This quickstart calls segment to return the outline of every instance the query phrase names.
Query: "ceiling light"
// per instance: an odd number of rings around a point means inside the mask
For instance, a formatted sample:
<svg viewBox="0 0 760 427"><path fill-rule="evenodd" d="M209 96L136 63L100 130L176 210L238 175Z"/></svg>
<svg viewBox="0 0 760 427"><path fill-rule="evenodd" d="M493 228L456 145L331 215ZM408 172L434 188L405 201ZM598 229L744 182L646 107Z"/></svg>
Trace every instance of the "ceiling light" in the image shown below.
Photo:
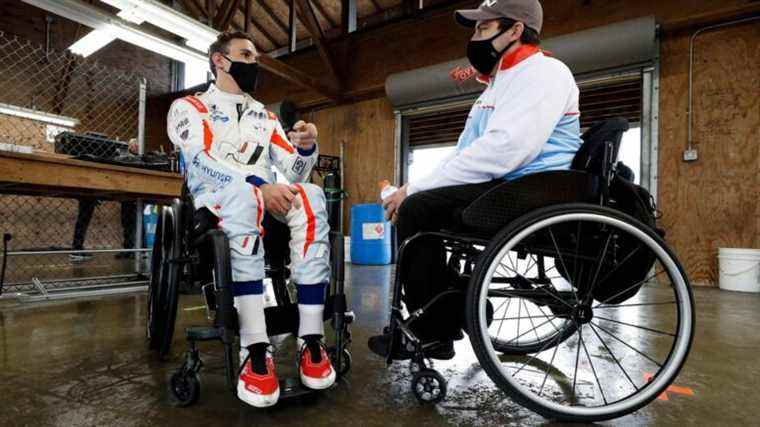
<svg viewBox="0 0 760 427"><path fill-rule="evenodd" d="M39 121L71 128L75 127L79 124L79 120L74 118L58 115L31 109L25 108L3 103L0 103L0 113L13 116Z"/></svg>
<svg viewBox="0 0 760 427"><path fill-rule="evenodd" d="M90 55L113 41L116 37L103 30L94 30L89 33L77 41L68 48L72 53L86 57L90 56Z"/></svg>

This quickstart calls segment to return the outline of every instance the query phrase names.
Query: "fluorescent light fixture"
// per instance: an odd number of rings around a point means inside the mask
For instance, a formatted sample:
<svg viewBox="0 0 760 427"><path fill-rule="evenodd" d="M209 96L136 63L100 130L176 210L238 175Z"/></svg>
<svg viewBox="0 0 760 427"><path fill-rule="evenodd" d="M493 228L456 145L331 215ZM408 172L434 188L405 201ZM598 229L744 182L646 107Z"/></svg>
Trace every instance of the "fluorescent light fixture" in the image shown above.
<svg viewBox="0 0 760 427"><path fill-rule="evenodd" d="M79 120L74 118L58 115L3 103L0 103L0 114L4 114L43 122L62 126L72 128L79 124Z"/></svg>
<svg viewBox="0 0 760 427"><path fill-rule="evenodd" d="M135 7L132 7L128 9L124 9L117 13L117 16L125 20L133 23L137 25L141 24L146 21Z"/></svg>
<svg viewBox="0 0 760 427"><path fill-rule="evenodd" d="M207 52L209 47L213 42L214 41L202 40L188 40L184 43L190 47L203 52Z"/></svg>
<svg viewBox="0 0 760 427"><path fill-rule="evenodd" d="M207 63L206 54L144 31L133 24L121 19L117 19L95 7L80 0L21 0L24 2L73 21L101 31L129 43L185 63ZM209 28L175 11L185 22L195 23L196 27ZM204 30L200 36L190 37L181 36L187 39L206 39L210 34ZM107 4L113 2L143 4L134 0L107 0ZM159 27L177 34L170 25L160 24ZM140 12L142 18L148 18L153 11L152 9L145 13ZM171 9L162 5L161 9L167 14ZM219 33L212 29L214 38Z"/></svg>
<svg viewBox="0 0 760 427"><path fill-rule="evenodd" d="M217 38L218 31L187 16L174 9L154 0L101 0L101 1L132 15L188 40L187 45L205 52L210 44ZM133 20L132 22L141 23Z"/></svg>
<svg viewBox="0 0 760 427"><path fill-rule="evenodd" d="M116 39L116 37L102 30L94 30L89 33L77 41L68 48L72 53L86 57L87 57Z"/></svg>

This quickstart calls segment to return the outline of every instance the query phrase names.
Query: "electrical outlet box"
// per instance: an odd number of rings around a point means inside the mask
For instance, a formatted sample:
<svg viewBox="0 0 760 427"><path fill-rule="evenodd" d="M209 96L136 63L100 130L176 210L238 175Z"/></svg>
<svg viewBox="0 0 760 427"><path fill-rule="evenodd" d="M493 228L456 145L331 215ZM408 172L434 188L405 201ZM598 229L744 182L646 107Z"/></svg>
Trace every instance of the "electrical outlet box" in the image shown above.
<svg viewBox="0 0 760 427"><path fill-rule="evenodd" d="M696 149L688 149L684 151L683 156L684 161L690 162L691 161L696 161L698 158L698 153Z"/></svg>

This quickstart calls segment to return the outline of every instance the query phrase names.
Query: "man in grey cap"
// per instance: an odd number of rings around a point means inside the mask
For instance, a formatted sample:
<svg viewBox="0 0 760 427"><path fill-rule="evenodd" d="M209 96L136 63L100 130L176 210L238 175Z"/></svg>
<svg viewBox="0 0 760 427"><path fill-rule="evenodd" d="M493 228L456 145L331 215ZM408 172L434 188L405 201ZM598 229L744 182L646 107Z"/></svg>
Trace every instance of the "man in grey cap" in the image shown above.
<svg viewBox="0 0 760 427"><path fill-rule="evenodd" d="M578 103L579 91L571 72L562 62L550 57L538 48L544 13L538 0L486 0L476 9L455 11L455 19L462 25L473 29L473 35L467 45L467 58L486 88L472 107L455 152L435 167L427 177L409 182L383 201L387 217L396 223L399 243L419 232L462 227L459 213L485 192L497 185L526 175L549 170L567 170L581 144ZM418 240L406 247L400 273L404 289L404 301L410 313L419 309L452 283L451 273L447 273L445 251L438 240ZM432 343L426 357L446 359L454 357L453 340L463 337L460 330L464 308L461 298L453 298L434 305L419 319L411 324L412 330L423 343ZM370 348L377 353L387 355L390 339L387 334L370 338ZM394 341L393 357L410 358L402 338Z"/></svg>

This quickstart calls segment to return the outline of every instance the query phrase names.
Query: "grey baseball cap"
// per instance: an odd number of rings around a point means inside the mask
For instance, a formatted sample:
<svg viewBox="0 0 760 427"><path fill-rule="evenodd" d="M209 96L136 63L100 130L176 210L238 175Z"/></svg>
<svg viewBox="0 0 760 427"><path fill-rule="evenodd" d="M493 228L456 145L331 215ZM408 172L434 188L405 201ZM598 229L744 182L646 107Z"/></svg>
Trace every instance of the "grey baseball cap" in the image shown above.
<svg viewBox="0 0 760 427"><path fill-rule="evenodd" d="M474 27L477 21L491 20L502 18L508 18L522 22L526 26L533 29L540 34L542 28L543 14L542 7L538 0L486 0L476 9L465 9L455 11L455 19L459 24L470 28Z"/></svg>

